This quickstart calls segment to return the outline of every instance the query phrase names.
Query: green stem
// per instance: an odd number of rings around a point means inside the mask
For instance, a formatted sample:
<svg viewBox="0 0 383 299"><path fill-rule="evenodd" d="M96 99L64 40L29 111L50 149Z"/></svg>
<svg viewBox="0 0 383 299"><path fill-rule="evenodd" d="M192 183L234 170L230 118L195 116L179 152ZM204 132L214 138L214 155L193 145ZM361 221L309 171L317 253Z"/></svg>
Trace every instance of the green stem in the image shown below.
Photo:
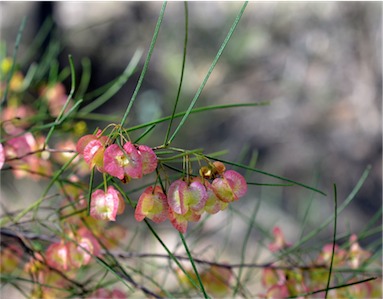
<svg viewBox="0 0 383 299"><path fill-rule="evenodd" d="M176 109L178 105L180 95L183 81L185 67L186 61L187 46L188 40L188 5L186 1L184 2L185 18L185 33L184 44L183 57L181 71L181 75L177 93L175 105L174 104L173 110L169 124L166 134L164 145L166 146L169 144L168 141L171 128L175 115Z"/></svg>
<svg viewBox="0 0 383 299"><path fill-rule="evenodd" d="M92 191L93 187L94 175L95 171L95 167L93 167L90 174L90 181L89 185L88 198L87 213L88 217L90 215L91 199Z"/></svg>
<svg viewBox="0 0 383 299"><path fill-rule="evenodd" d="M154 48L159 32L165 11L166 6L167 2L165 1L162 6L158 20L156 25L155 30L149 49L146 60L145 61L144 66L142 71L135 89L127 108L121 121L120 125L123 127L134 102L137 96L148 68L149 63L153 52Z"/></svg>
<svg viewBox="0 0 383 299"><path fill-rule="evenodd" d="M305 243L314 237L318 235L318 233L326 227L333 221L332 216L331 216L324 220L320 226L309 233L305 236L298 242L289 248L285 250L284 254L288 254L299 248ZM345 200L339 207L337 210L338 214L339 214L349 205L363 185L368 176L371 169L371 168L370 164L365 170L357 183L354 188Z"/></svg>
<svg viewBox="0 0 383 299"><path fill-rule="evenodd" d="M181 239L187 254L192 266L197 278L202 291L204 295L204 298L209 298L209 297L206 292L200 276L197 269L192 256L189 250L186 242L182 233L179 233Z"/></svg>
<svg viewBox="0 0 383 299"><path fill-rule="evenodd" d="M243 14L247 5L247 2L245 2L242 7L234 22L227 35L210 67L202 83L197 91L184 116L175 130L171 137L169 138L168 143L171 143L176 136L188 117L192 110L207 82L218 61L227 45Z"/></svg>
<svg viewBox="0 0 383 299"><path fill-rule="evenodd" d="M16 223L29 212L39 207L39 206L45 198L50 189L60 176L72 162L77 156L78 155L75 155L66 163L63 166L53 177L46 188L45 189L43 193L39 199L31 205L16 215L16 217L12 219L8 218L4 218L0 220L0 228L1 228L7 224L7 223L12 220L15 224Z"/></svg>
<svg viewBox="0 0 383 299"><path fill-rule="evenodd" d="M193 109L190 113L191 114L209 111L212 110L235 108L248 107L263 106L271 104L268 102L260 102L258 103L245 103L237 104L219 105L215 105L202 107ZM160 118L156 120L142 124L130 127L127 131L128 132L134 131L143 128L156 124L164 122L171 119L171 116L165 116L167 117ZM178 118L184 116L187 112L188 111L184 111L176 114L175 114L174 118Z"/></svg>
<svg viewBox="0 0 383 299"><path fill-rule="evenodd" d="M335 183L334 186L334 227L333 240L332 253L330 265L329 270L328 278L325 295L325 299L327 299L329 289L330 285L332 271L334 258L335 252L336 233L337 229L337 189Z"/></svg>
<svg viewBox="0 0 383 299"><path fill-rule="evenodd" d="M107 177L106 173L103 173L104 190L106 194L107 192L107 188L108 186L107 181Z"/></svg>
<svg viewBox="0 0 383 299"><path fill-rule="evenodd" d="M307 185L287 178L269 173L256 168L250 167L246 165L238 163L236 163L220 159L211 157L207 155L205 156L208 158L210 158L223 163L239 167L243 169L248 170L262 174L271 177L297 185L302 187L320 194L326 196L324 192L317 189L313 187L311 187Z"/></svg>
<svg viewBox="0 0 383 299"><path fill-rule="evenodd" d="M162 246L166 251L171 259L175 262L180 269L185 275L191 283L191 284L197 288L198 288L198 286L194 280L184 268L173 253L172 253L162 240L157 233L153 228L149 222L148 220L144 219L145 222L149 229L157 240L159 241Z"/></svg>
<svg viewBox="0 0 383 299"><path fill-rule="evenodd" d="M46 137L44 145L45 149L51 137L56 127L56 126L60 124L65 111L69 103L73 96L75 88L75 70L72 55L68 56L70 66L71 74L71 89L67 99L65 103L55 121L53 125L50 129Z"/></svg>
<svg viewBox="0 0 383 299"><path fill-rule="evenodd" d="M93 111L104 104L116 94L132 75L134 72L140 59L142 54L142 50L137 50L134 54L130 61L128 65L123 72L118 78L104 93L87 105L80 110L80 113L85 115Z"/></svg>
<svg viewBox="0 0 383 299"><path fill-rule="evenodd" d="M245 235L241 252L241 263L245 263L246 254L246 250L248 242L249 241L252 230L254 227L255 218L260 207L261 202L260 199L254 207L254 212L250 215L253 215L251 219L250 220L249 226ZM242 273L244 268L240 267L239 270L237 278L237 284L234 290L233 294L234 298L237 294L240 288L241 283L241 279Z"/></svg>

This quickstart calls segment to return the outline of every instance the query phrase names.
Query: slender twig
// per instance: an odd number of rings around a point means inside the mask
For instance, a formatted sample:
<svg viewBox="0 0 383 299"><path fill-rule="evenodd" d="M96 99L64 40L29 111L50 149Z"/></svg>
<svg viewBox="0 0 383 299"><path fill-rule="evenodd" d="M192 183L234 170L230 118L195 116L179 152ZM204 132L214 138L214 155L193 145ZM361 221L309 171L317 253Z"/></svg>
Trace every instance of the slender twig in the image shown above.
<svg viewBox="0 0 383 299"><path fill-rule="evenodd" d="M40 149L26 153L20 156L9 158L8 158L4 161L7 162L16 160L20 160L24 158L29 156L38 154L43 152L56 153L70 153L77 154L77 151L75 150L65 150L46 148L42 148Z"/></svg>
<svg viewBox="0 0 383 299"><path fill-rule="evenodd" d="M275 265L275 262L261 263L244 263L232 264L210 261L198 258L193 258L194 262L207 265L230 269L241 268L241 267L248 268L265 268L285 270L294 270L299 269L305 271L309 271L315 269L327 269L328 265L324 264L302 265L292 265L288 266L282 265ZM169 256L165 254L143 253L123 252L118 252L114 251L110 253L120 258L160 258L169 259ZM339 268L341 269L333 269L334 271L341 272L357 272L357 269ZM180 260L189 260L189 257L180 255L174 255L174 257Z"/></svg>

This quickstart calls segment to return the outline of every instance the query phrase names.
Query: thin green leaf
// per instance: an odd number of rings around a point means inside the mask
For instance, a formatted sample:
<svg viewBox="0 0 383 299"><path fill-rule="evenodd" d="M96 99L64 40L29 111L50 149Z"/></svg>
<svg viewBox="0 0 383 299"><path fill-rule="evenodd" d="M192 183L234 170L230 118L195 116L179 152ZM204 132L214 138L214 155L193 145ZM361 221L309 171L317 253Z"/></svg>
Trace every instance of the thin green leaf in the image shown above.
<svg viewBox="0 0 383 299"><path fill-rule="evenodd" d="M175 256L168 248L151 225L145 218L144 220L149 229L157 240L159 241L162 246L166 251L171 259L172 260L175 262L180 269L185 275L192 284L197 288L198 288L198 286L194 280L189 274L183 267Z"/></svg>
<svg viewBox="0 0 383 299"><path fill-rule="evenodd" d="M38 69L34 78L34 79L33 83L37 85L45 81L45 77L48 72L51 68L51 65L52 61L56 60L61 50L61 48L60 43L56 40L51 40L41 59L40 63L38 65Z"/></svg>
<svg viewBox="0 0 383 299"><path fill-rule="evenodd" d="M4 93L0 105L1 108L5 102L6 101L9 89L10 82L13 75L15 71L16 65L16 59L21 39L26 23L26 17L24 17L21 22L18 33L16 39L13 56L12 61L12 65L7 78Z"/></svg>
<svg viewBox="0 0 383 299"><path fill-rule="evenodd" d="M80 112L72 116L73 119L92 120L110 122L117 122L119 119L119 117L112 115L108 115L96 113L89 113L85 114Z"/></svg>
<svg viewBox="0 0 383 299"><path fill-rule="evenodd" d="M86 106L81 109L80 112L85 114L91 112L97 108L104 104L114 96L118 92L131 76L134 72L137 66L142 54L142 50L137 50L134 54L131 60L126 68L119 78L101 95L96 99Z"/></svg>
<svg viewBox="0 0 383 299"><path fill-rule="evenodd" d="M307 207L306 207L304 215L303 214L302 225L301 224L302 229L299 238L298 238L299 240L302 239L303 235L304 235L305 229L309 220L309 213L311 208L314 201L314 193L311 193L310 196L308 204L307 202Z"/></svg>
<svg viewBox="0 0 383 299"><path fill-rule="evenodd" d="M233 108L251 107L269 105L269 102L261 102L257 103L243 103L237 104L217 105L207 106L193 109L190 113L191 114L210 111L215 110ZM164 122L170 120L172 116L168 116L153 121L131 127L126 130L129 132L134 131L145 127ZM178 118L183 116L186 115L187 111L183 111L174 115L174 118Z"/></svg>
<svg viewBox="0 0 383 299"><path fill-rule="evenodd" d="M145 130L146 131L142 133L134 142L135 144L137 143L150 133L156 126L157 125L153 125L151 126Z"/></svg>
<svg viewBox="0 0 383 299"><path fill-rule="evenodd" d="M292 183L290 184L281 184L265 183L248 182L247 181L247 185L265 186L268 187L287 187L294 186L296 185Z"/></svg>
<svg viewBox="0 0 383 299"><path fill-rule="evenodd" d="M299 182L280 176L263 171L258 169L241 164L228 161L220 159L207 156L205 157L207 157L223 163L239 167L243 169L248 170L262 174L271 177L297 185L310 190L326 196L324 192L319 190L315 188Z"/></svg>
<svg viewBox="0 0 383 299"><path fill-rule="evenodd" d="M54 175L42 194L40 198L28 207L19 213L12 219L8 218L10 217L4 218L3 217L0 221L0 228L4 227L7 224L12 220L14 223L18 223L20 219L26 215L29 212L33 210L38 208L45 198L51 188L65 170L70 166L72 162L77 156L77 154L76 154L61 167Z"/></svg>
<svg viewBox="0 0 383 299"><path fill-rule="evenodd" d="M218 61L227 45L239 22L244 12L248 2L245 2L242 7L236 18L227 35L210 67L202 83L197 91L186 112L184 116L181 120L179 124L170 138L169 137L168 143L171 143L178 133L181 128L184 124L201 94L208 80Z"/></svg>
<svg viewBox="0 0 383 299"><path fill-rule="evenodd" d="M81 60L82 70L82 74L79 85L77 91L75 95L75 98L83 98L86 91L89 85L90 80L91 76L91 63L89 58L85 58Z"/></svg>
<svg viewBox="0 0 383 299"><path fill-rule="evenodd" d="M93 167L90 174L89 188L88 193L88 198L87 213L88 217L90 215L91 199L92 192L93 188L94 176L95 171L95 167Z"/></svg>
<svg viewBox="0 0 383 299"><path fill-rule="evenodd" d="M179 233L180 237L185 249L190 262L195 273L199 284L204 295L204 298L209 298L206 292L202 281L195 264L194 261L194 260L190 252L185 239L182 233Z"/></svg>
<svg viewBox="0 0 383 299"><path fill-rule="evenodd" d="M27 90L30 86L33 79L37 71L37 64L33 63L32 63L29 68L22 83L22 85L21 89L23 92Z"/></svg>
<svg viewBox="0 0 383 299"><path fill-rule="evenodd" d="M56 58L50 62L50 65L48 77L48 85L52 85L56 83L61 81L58 81L59 68L59 63Z"/></svg>
<svg viewBox="0 0 383 299"><path fill-rule="evenodd" d="M348 205L349 205L359 191L363 185L368 176L372 166L368 166L365 170L361 176L359 180L351 192L342 204L337 210L339 215ZM323 222L320 226L309 233L298 242L283 252L287 254L295 250L301 246L304 243L308 241L314 237L318 235L318 233L330 224L333 220L334 216L330 216L325 220Z"/></svg>
<svg viewBox="0 0 383 299"><path fill-rule="evenodd" d="M75 89L75 81L76 79L75 74L75 70L72 57L70 54L69 57L68 55L71 72L71 89L66 101L55 121L53 126L52 126L47 134L44 145L44 149L47 146L50 139L56 127L56 126L60 124L64 115L65 111L69 104L73 96Z"/></svg>
<svg viewBox="0 0 383 299"><path fill-rule="evenodd" d="M333 237L332 252L329 270L327 284L326 286L325 299L327 299L329 289L331 280L331 277L334 259L335 253L336 238L337 226L337 217L338 213L337 208L337 189L335 183L334 186L334 230Z"/></svg>
<svg viewBox="0 0 383 299"><path fill-rule="evenodd" d="M21 64L23 65L27 64L29 60L33 58L36 54L36 53L41 51L41 47L51 31L53 27L54 23L52 18L48 17L44 22L36 35L28 46L28 51L25 57L22 59Z"/></svg>
<svg viewBox="0 0 383 299"><path fill-rule="evenodd" d="M251 212L252 217L250 220L243 242L241 252L241 257L240 264L245 263L246 251L247 245L250 238L250 235L254 227L255 221L256 216L259 210L261 201L259 199L256 204L252 213ZM234 298L237 294L240 288L241 284L241 279L242 273L244 268L240 266L237 278L237 282L233 292L233 296Z"/></svg>

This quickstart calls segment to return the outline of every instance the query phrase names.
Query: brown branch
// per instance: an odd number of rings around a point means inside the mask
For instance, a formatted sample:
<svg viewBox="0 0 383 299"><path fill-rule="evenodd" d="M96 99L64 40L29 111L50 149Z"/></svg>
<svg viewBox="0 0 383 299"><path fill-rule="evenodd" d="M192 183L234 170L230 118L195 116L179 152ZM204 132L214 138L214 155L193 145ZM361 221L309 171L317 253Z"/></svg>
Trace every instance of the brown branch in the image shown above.
<svg viewBox="0 0 383 299"><path fill-rule="evenodd" d="M253 263L231 264L227 263L210 261L198 258L194 258L194 262L207 265L221 267L221 268L232 269L244 267L245 268L268 268L278 270L294 270L299 269L305 271L316 269L328 269L328 266L324 264L302 265L292 265L288 266L282 265L275 265L275 262L261 263ZM169 256L165 254L147 253L124 252L120 251L109 251L105 249L100 253L124 259L139 258L156 258L169 259ZM57 238L54 236L48 236L40 234L35 234L31 232L24 231L22 232L18 232L18 234L23 233L24 237L33 240L40 240L50 242L57 242ZM17 234L13 231L5 228L1 228L0 231L1 234L6 236L18 238ZM180 255L174 255L177 259L182 260L189 261L189 257ZM355 270L345 269L335 269L339 272L352 272Z"/></svg>
<svg viewBox="0 0 383 299"><path fill-rule="evenodd" d="M24 158L28 156L44 152L55 153L77 153L77 151L75 150L63 150L47 148L42 148L31 152L29 152L21 156L19 156L7 159L4 161L6 162L23 159Z"/></svg>
<svg viewBox="0 0 383 299"><path fill-rule="evenodd" d="M215 262L210 261L197 258L193 258L194 262L201 264L207 264L205 265L215 266L228 269L232 269L244 267L247 268L268 268L278 270L294 270L299 269L305 271L316 269L328 269L328 266L324 264L302 265L293 265L289 266L275 265L275 262L261 263L250 263L234 264ZM121 252L115 252L117 251L109 253L121 258L164 258L169 259L169 256L165 254L143 253ZM177 259L181 260L185 260L189 261L189 257L185 256L178 255L174 255ZM337 272L354 272L354 269L336 269Z"/></svg>
<svg viewBox="0 0 383 299"><path fill-rule="evenodd" d="M49 237L43 237L39 235L35 235L31 233L19 232L12 231L1 227L0 232L1 236L7 236L17 240L20 245L26 253L35 259L41 262L43 262L37 258L34 250L28 245L29 241L37 239L42 240L47 240ZM50 270L58 274L64 279L70 283L74 285L80 289L83 294L88 292L84 286L76 281L69 278L62 272L54 268L49 266L44 259L44 265ZM51 241L51 238L48 239Z"/></svg>
<svg viewBox="0 0 383 299"><path fill-rule="evenodd" d="M369 281L375 280L379 277L371 277L366 279L340 285L327 288L321 289L315 291L302 294L294 295L295 296L290 296L287 298L293 298L304 297L315 294L319 293L324 292L327 290L330 290L343 288L358 284L365 283Z"/></svg>

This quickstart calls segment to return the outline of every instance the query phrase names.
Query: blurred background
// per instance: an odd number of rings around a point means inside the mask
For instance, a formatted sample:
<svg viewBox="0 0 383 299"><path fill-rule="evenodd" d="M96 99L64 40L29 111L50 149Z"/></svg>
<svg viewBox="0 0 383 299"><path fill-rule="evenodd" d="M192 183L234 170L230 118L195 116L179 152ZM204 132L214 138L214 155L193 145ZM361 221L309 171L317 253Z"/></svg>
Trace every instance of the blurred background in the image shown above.
<svg viewBox="0 0 383 299"><path fill-rule="evenodd" d="M173 145L189 149L204 147L206 153L227 149L229 153L222 158L247 164L255 153L257 157L256 168L317 187L327 193L326 198L298 187L279 188L251 187L246 200L238 204L248 208L244 211L253 211L254 200L262 198L262 205L256 219L265 226L282 225L291 242L299 236L301 220L310 198L314 197L307 227L314 227L333 212L333 183L337 184L339 202L343 202L352 190L368 165L372 167L368 178L353 202L338 220L340 231L357 233L382 206L382 12L382 2L259 3L250 2L240 23L198 101L197 106L270 101L268 106L222 110L191 116L175 140ZM51 35L59 38L61 45L59 57L61 67L68 66L68 53L73 55L77 71L81 73L81 59L87 57L91 60L92 70L89 90L93 90L111 81L121 74L138 48L144 49L144 54L137 72L107 104L98 108L97 112L122 116L136 85L154 30L162 3L157 2L1 2L1 39L6 41L7 51L11 56L22 17L27 16L27 25L23 34L18 57L22 59L35 36L47 17L53 17L54 25ZM163 23L147 74L132 113L128 120L128 127L171 114L176 95L181 69L184 33L184 6L182 2L170 2L167 6ZM242 4L238 2L189 2L189 41L184 82L178 111L184 110L189 104L202 81ZM166 125L147 138L151 146L163 143ZM251 176L251 181L260 183L279 182L264 176ZM322 238L330 240L330 228ZM101 124L90 124L90 130ZM68 91L71 81L65 81Z"/></svg>

